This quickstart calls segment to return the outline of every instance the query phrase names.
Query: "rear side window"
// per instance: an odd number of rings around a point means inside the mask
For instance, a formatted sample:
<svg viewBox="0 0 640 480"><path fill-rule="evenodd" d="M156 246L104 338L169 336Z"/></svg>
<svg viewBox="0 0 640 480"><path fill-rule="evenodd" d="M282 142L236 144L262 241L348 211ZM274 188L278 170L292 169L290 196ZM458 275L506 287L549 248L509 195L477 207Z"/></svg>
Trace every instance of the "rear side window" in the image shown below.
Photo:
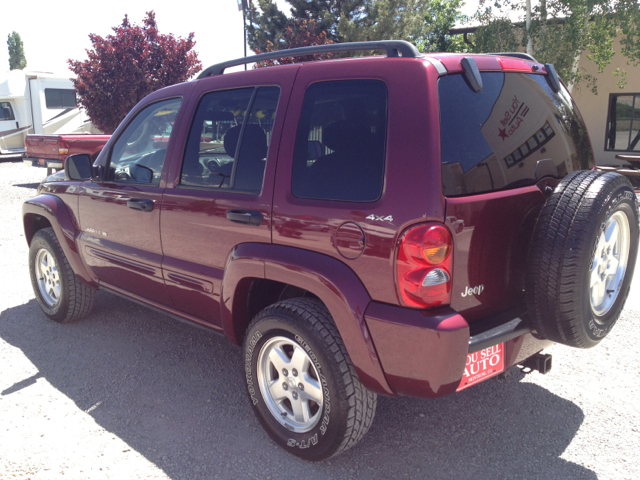
<svg viewBox="0 0 640 480"><path fill-rule="evenodd" d="M211 188L221 188L258 194L262 188L265 167L274 119L280 92L279 87L261 87L212 92L205 95L200 102L193 121L187 143L181 175L181 185Z"/></svg>
<svg viewBox="0 0 640 480"><path fill-rule="evenodd" d="M45 91L46 108L50 109L71 108L75 108L77 105L75 90L71 89L51 89L47 88Z"/></svg>
<svg viewBox="0 0 640 480"><path fill-rule="evenodd" d="M382 192L384 173L384 158L387 118L387 90L384 82L372 80L318 82L309 87L305 96L297 133L292 176L292 194L300 198L363 202L377 201Z"/></svg>
<svg viewBox="0 0 640 480"><path fill-rule="evenodd" d="M513 73L490 72L482 73L483 89L477 93L470 88L461 74L444 76L439 81L443 193L447 196L467 195L532 185L545 176L560 178L575 170L588 169L594 165L594 156L584 123L573 101L564 87L557 94L552 90L544 75Z"/></svg>

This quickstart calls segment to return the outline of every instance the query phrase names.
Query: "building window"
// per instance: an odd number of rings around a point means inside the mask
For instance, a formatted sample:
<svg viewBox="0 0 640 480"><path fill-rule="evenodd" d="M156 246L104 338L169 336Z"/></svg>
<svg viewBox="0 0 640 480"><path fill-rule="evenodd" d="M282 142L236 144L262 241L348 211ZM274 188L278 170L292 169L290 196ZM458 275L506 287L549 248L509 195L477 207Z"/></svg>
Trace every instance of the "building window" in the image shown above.
<svg viewBox="0 0 640 480"><path fill-rule="evenodd" d="M75 90L71 89L51 89L47 88L45 91L46 108L50 109L73 108L77 106Z"/></svg>
<svg viewBox="0 0 640 480"><path fill-rule="evenodd" d="M605 150L634 152L640 151L640 93L634 94L610 95Z"/></svg>

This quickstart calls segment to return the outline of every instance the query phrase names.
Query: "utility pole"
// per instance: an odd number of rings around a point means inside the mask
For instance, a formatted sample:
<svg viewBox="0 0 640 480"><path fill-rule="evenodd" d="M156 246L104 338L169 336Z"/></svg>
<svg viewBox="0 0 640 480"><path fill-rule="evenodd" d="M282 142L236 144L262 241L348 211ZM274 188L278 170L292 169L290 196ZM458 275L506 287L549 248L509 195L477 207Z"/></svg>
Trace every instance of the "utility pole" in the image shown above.
<svg viewBox="0 0 640 480"><path fill-rule="evenodd" d="M237 0L238 9L242 11L243 15L243 33L244 53L244 57L247 58L247 48L246 25L246 12L248 8L248 2L251 0ZM244 66L245 72L247 69L247 65L245 62Z"/></svg>
<svg viewBox="0 0 640 480"><path fill-rule="evenodd" d="M525 26L527 34L528 39L526 49L526 53L533 56L533 44L530 30L531 26L532 13L531 4L531 0L526 0L526 9Z"/></svg>

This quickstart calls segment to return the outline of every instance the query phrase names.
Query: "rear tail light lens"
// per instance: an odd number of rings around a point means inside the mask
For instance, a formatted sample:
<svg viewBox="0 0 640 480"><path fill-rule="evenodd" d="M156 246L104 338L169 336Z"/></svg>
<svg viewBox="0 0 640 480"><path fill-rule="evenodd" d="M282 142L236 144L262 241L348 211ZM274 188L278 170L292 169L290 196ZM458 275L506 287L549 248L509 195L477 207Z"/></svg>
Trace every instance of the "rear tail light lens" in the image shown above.
<svg viewBox="0 0 640 480"><path fill-rule="evenodd" d="M64 143L65 142L60 142L59 144L58 153L62 155L64 155L68 154L69 151L68 144Z"/></svg>
<svg viewBox="0 0 640 480"><path fill-rule="evenodd" d="M452 260L452 240L450 232L441 224L427 224L414 227L407 231L403 236L400 242L396 264L398 296L402 303L407 306L417 308L428 308L450 304Z"/></svg>

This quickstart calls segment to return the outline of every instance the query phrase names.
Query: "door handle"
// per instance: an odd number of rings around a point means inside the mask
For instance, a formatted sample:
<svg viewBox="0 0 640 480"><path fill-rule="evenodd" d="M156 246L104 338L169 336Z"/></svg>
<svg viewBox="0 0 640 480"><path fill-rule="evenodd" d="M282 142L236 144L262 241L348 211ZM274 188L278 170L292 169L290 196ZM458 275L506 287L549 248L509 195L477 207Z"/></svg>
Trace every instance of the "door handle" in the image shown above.
<svg viewBox="0 0 640 480"><path fill-rule="evenodd" d="M229 210L227 213L227 219L233 222L247 224L256 226L260 226L262 223L262 213L258 211L246 210Z"/></svg>
<svg viewBox="0 0 640 480"><path fill-rule="evenodd" d="M132 198L127 201L127 206L130 208L146 212L150 212L153 210L154 204L152 200L146 199Z"/></svg>

